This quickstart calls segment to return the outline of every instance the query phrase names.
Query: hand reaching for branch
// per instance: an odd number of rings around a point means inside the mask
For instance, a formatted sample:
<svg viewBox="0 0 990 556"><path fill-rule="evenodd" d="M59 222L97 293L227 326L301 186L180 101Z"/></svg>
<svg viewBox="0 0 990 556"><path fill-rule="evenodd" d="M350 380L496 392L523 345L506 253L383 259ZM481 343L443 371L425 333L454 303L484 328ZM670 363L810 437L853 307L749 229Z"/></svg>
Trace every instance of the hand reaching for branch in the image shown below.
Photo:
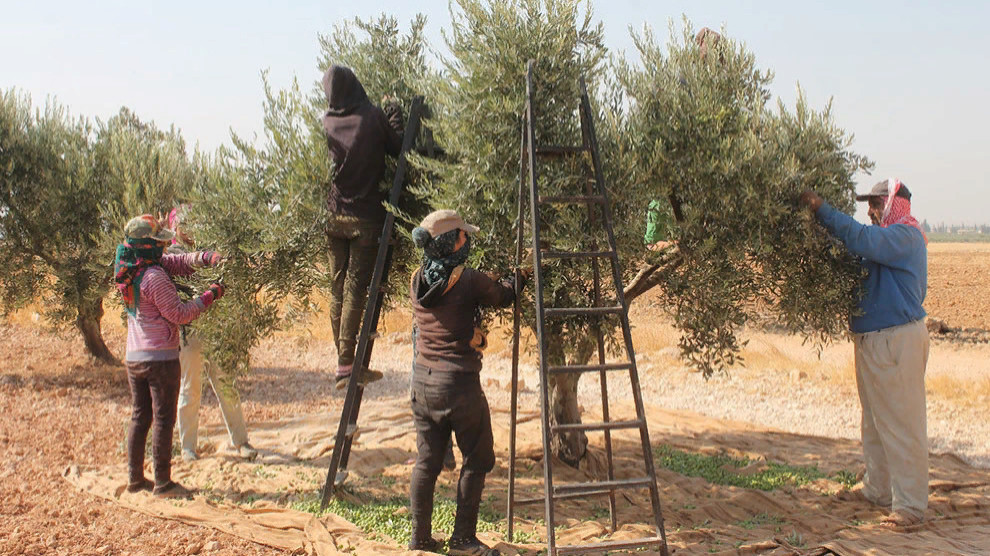
<svg viewBox="0 0 990 556"><path fill-rule="evenodd" d="M799 203L803 206L809 208L812 212L816 212L822 205L824 201L817 193L811 190L805 190L799 198Z"/></svg>

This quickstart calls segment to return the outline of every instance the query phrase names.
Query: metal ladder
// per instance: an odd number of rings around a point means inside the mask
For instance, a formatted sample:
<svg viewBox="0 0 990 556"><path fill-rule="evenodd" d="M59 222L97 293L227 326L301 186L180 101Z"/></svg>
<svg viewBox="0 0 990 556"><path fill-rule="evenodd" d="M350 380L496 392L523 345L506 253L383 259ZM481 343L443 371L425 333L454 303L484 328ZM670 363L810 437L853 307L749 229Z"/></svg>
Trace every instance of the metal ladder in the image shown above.
<svg viewBox="0 0 990 556"><path fill-rule="evenodd" d="M325 509L335 488L343 483L348 474L347 467L352 446L357 430L357 423L365 386L357 379L369 366L385 293L384 285L391 265L394 242L395 215L389 210L386 215L379 243L378 251L355 353L355 363L348 384L326 480L321 493L321 509ZM424 110L423 96L417 96L413 100L403 136L401 148L389 197L389 204L397 207L404 186L407 164L406 153L414 148Z"/></svg>
<svg viewBox="0 0 990 556"><path fill-rule="evenodd" d="M507 523L508 539L512 543L515 506L544 503L546 512L548 555L579 554L655 546L666 556L668 552L653 458L628 320L628 307L625 301L607 191L604 183L598 146L588 94L583 78L580 82L580 114L583 145L577 146L535 145L534 123L535 119L533 76L534 61L530 61L527 70L527 101L522 129L516 259L516 269L521 265L524 236L524 185L528 180L537 319L536 335L539 345L540 383L545 491L543 497L515 499L515 488L520 314L518 298L515 306L510 419L510 448ZM555 501L604 495L608 497L612 533L616 530L616 490L649 488L656 534L646 538L560 546L556 542ZM598 364L549 366L547 356L547 340L544 331L547 319L568 316L602 317L616 314L621 322L627 361L607 364L605 342L601 326L595 326L598 357ZM551 433L573 431L603 431L608 472L606 481L554 484ZM598 372L601 384L603 422L551 425L548 378L552 374ZM586 204L591 226L603 226L608 238L608 250L599 250L593 239L589 251L577 252L545 249L541 242L540 207L549 204ZM544 259L590 259L592 264L594 306L581 308L545 307L543 298L544 280L542 264ZM540 157L563 157L567 156L590 157L593 174L586 177L583 195L540 196L537 163ZM638 429L641 440L645 474L640 477L616 479L614 469L611 430ZM607 372L628 370L637 418L630 421L610 421L607 382ZM608 259L618 302L616 306L602 306L600 259Z"/></svg>

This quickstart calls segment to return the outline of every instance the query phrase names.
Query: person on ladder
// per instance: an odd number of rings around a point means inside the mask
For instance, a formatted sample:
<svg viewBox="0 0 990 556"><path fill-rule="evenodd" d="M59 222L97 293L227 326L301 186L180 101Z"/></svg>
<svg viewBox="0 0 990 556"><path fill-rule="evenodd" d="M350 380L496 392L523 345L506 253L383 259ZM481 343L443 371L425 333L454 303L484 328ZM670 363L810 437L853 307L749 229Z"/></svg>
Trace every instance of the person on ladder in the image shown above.
<svg viewBox="0 0 990 556"><path fill-rule="evenodd" d="M477 270L463 266L470 252L470 234L478 233L478 228L465 223L454 210L439 210L428 215L412 233L415 244L424 250L423 263L413 276L410 291L417 336L411 402L417 434L418 456L412 472L410 490L412 533L409 549L436 551L441 544L431 536L435 485L453 432L463 458L457 490L457 505L454 528L448 543L448 555L499 556L500 552L485 545L476 536L478 515L486 476L494 467L495 457L489 405L481 386L482 351L486 346L486 339L479 325L480 307L508 307L516 299L512 277L498 281Z"/></svg>
<svg viewBox="0 0 990 556"><path fill-rule="evenodd" d="M202 395L202 377L205 370L209 382L218 400L220 411L229 435L230 444L240 457L253 460L258 453L249 442L240 397L232 377L225 376L215 364L204 365L201 341L191 325L182 325L180 329L180 345L179 358L181 369L181 383L178 404L178 425L182 460L187 462L199 459L197 451L198 439L198 416ZM167 226L174 234L171 246L165 251L170 254L183 254L195 249L195 242L181 222L189 206L184 205L174 208L168 215Z"/></svg>
<svg viewBox="0 0 990 556"><path fill-rule="evenodd" d="M330 270L332 281L330 310L331 324L338 355L336 388L345 389L354 364L356 344L385 217L385 193L379 186L385 172L385 155L399 156L403 126L401 109L395 101L386 102L385 111L371 103L362 85L351 69L340 65L332 65L323 75L323 84L329 107L321 120L333 166L331 184L328 196L329 221L327 230L330 248ZM366 369L361 379L364 384L382 379L382 373Z"/></svg>

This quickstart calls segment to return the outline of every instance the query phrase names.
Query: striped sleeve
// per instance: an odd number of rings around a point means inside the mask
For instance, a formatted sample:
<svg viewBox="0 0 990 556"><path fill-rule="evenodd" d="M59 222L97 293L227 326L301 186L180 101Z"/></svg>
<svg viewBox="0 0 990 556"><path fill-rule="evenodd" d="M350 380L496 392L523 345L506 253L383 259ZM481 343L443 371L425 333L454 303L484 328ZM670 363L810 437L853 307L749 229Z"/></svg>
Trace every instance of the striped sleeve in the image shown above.
<svg viewBox="0 0 990 556"><path fill-rule="evenodd" d="M162 270L150 269L142 280L141 293L154 303L162 317L171 322L178 325L184 325L190 323L206 309L198 297L184 304L179 298L174 284Z"/></svg>
<svg viewBox="0 0 990 556"><path fill-rule="evenodd" d="M209 252L203 251L174 254L164 254L161 259L160 264L170 276L190 276L199 269L208 266L206 261Z"/></svg>

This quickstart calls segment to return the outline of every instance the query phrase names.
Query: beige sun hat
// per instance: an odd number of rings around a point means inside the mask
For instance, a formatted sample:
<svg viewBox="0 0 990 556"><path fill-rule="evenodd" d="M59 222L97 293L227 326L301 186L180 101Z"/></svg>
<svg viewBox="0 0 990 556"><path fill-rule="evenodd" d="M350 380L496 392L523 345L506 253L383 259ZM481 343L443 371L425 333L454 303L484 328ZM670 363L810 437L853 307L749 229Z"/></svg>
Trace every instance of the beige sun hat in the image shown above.
<svg viewBox="0 0 990 556"><path fill-rule="evenodd" d="M124 232L126 237L133 239L153 239L159 241L169 241L173 239L175 233L163 226L159 220L150 214L145 214L133 218L125 224Z"/></svg>
<svg viewBox="0 0 990 556"><path fill-rule="evenodd" d="M460 229L470 234L475 234L481 230L477 227L466 223L463 219L456 211L446 209L432 212L421 222L420 226L428 231L433 238L453 230Z"/></svg>

